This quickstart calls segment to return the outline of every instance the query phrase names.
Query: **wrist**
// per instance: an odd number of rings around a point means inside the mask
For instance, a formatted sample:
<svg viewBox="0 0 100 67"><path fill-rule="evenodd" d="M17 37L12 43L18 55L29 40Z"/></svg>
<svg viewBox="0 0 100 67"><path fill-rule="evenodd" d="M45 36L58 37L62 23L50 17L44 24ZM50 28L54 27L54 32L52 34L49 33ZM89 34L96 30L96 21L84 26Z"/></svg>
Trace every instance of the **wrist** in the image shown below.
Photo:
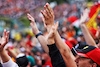
<svg viewBox="0 0 100 67"><path fill-rule="evenodd" d="M47 39L48 43L48 45L54 44L55 43L54 38L50 38L52 39Z"/></svg>
<svg viewBox="0 0 100 67"><path fill-rule="evenodd" d="M41 35L43 35L43 33L41 31L39 32L35 35L36 38Z"/></svg>
<svg viewBox="0 0 100 67"><path fill-rule="evenodd" d="M35 34L36 35L41 31L36 31Z"/></svg>

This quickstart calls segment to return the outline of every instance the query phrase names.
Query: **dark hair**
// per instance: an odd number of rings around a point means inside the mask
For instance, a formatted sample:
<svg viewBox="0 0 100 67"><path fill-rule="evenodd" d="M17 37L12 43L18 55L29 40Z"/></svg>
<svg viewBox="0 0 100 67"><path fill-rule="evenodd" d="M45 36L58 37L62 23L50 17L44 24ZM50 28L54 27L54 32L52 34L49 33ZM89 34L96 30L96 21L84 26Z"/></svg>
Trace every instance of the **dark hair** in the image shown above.
<svg viewBox="0 0 100 67"><path fill-rule="evenodd" d="M97 63L92 60L90 60L89 63L91 64L96 63L97 65L97 67L100 67Z"/></svg>

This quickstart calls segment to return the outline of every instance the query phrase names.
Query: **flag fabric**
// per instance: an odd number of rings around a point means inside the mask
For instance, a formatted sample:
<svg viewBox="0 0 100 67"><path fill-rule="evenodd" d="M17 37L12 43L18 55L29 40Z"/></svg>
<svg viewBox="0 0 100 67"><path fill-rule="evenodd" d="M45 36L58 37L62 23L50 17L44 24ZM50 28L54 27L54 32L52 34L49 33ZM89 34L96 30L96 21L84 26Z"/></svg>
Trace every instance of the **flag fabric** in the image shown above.
<svg viewBox="0 0 100 67"><path fill-rule="evenodd" d="M97 27L96 21L95 20L99 12L100 8L100 7L96 5L92 7L90 11L89 16L90 19L86 24L89 29L94 28L96 29Z"/></svg>

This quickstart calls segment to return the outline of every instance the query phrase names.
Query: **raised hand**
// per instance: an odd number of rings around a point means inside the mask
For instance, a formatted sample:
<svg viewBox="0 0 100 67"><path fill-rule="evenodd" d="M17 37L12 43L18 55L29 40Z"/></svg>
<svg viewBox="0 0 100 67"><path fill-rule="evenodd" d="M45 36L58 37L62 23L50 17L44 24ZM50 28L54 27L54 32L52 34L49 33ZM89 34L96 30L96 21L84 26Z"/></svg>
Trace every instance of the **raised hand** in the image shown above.
<svg viewBox="0 0 100 67"><path fill-rule="evenodd" d="M57 31L58 25L60 23L56 22L51 28L49 33L47 37L48 46L49 44L53 44L54 42L54 35Z"/></svg>
<svg viewBox="0 0 100 67"><path fill-rule="evenodd" d="M44 5L45 10L43 11L42 9L41 12L44 18L42 18L42 19L46 26L47 26L51 27L54 23L54 13L52 9L48 3L46 3L45 7Z"/></svg>
<svg viewBox="0 0 100 67"><path fill-rule="evenodd" d="M27 14L28 19L32 22L30 24L32 28L32 30L35 35L39 33L39 31L36 25L34 18L29 14Z"/></svg>
<svg viewBox="0 0 100 67"><path fill-rule="evenodd" d="M52 27L50 30L49 34L49 38L52 38L54 33L57 31L58 26L59 22L57 21Z"/></svg>
<svg viewBox="0 0 100 67"><path fill-rule="evenodd" d="M80 20L80 24L84 23L87 19L88 17L88 12L86 8L83 12L83 14L81 16Z"/></svg>
<svg viewBox="0 0 100 67"><path fill-rule="evenodd" d="M6 32L6 30L4 30L3 35L3 37L0 37L0 53L3 49L4 47L8 42L9 38L9 31Z"/></svg>

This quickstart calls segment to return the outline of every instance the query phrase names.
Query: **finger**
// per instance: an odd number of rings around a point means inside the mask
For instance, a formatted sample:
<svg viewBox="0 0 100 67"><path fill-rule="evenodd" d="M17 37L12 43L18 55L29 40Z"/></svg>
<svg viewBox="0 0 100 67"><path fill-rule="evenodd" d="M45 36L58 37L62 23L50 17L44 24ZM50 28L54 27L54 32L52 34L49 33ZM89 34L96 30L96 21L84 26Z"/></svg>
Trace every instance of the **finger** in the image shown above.
<svg viewBox="0 0 100 67"><path fill-rule="evenodd" d="M51 12L45 7L47 6L44 6L46 13L50 18L51 16Z"/></svg>
<svg viewBox="0 0 100 67"><path fill-rule="evenodd" d="M49 13L53 12L52 8L50 7L49 3L46 3L46 8L48 9Z"/></svg>
<svg viewBox="0 0 100 67"><path fill-rule="evenodd" d="M28 19L32 21L33 22L34 22L34 18L29 14L27 14Z"/></svg>
<svg viewBox="0 0 100 67"><path fill-rule="evenodd" d="M51 15L54 19L54 14L55 13L51 12Z"/></svg>
<svg viewBox="0 0 100 67"><path fill-rule="evenodd" d="M7 37L7 43L9 39L9 32L8 30L6 35Z"/></svg>
<svg viewBox="0 0 100 67"><path fill-rule="evenodd" d="M30 20L31 20L34 25L35 21L33 17L29 14L27 14L27 16L29 19Z"/></svg>
<svg viewBox="0 0 100 67"><path fill-rule="evenodd" d="M45 20L46 19L50 18L49 17L49 16L46 11L45 9L44 12L46 16Z"/></svg>
<svg viewBox="0 0 100 67"><path fill-rule="evenodd" d="M7 43L8 43L7 38L8 40L7 36L5 36L6 42L4 42L0 45L4 48Z"/></svg>
<svg viewBox="0 0 100 67"><path fill-rule="evenodd" d="M87 10L86 8L83 12L83 15Z"/></svg>
<svg viewBox="0 0 100 67"><path fill-rule="evenodd" d="M46 8L48 9L50 16L54 17L54 13L52 9L49 4L50 3L46 3Z"/></svg>
<svg viewBox="0 0 100 67"><path fill-rule="evenodd" d="M46 12L41 10L41 12L45 19L47 19L48 18L46 14Z"/></svg>
<svg viewBox="0 0 100 67"><path fill-rule="evenodd" d="M34 27L33 23L30 23L30 25L32 28L33 30L34 28Z"/></svg>
<svg viewBox="0 0 100 67"><path fill-rule="evenodd" d="M59 22L57 21L55 25L56 31L59 25Z"/></svg>
<svg viewBox="0 0 100 67"><path fill-rule="evenodd" d="M83 15L86 16L88 15L88 10L86 8L83 12Z"/></svg>
<svg viewBox="0 0 100 67"><path fill-rule="evenodd" d="M34 18L28 13L27 15L28 19L32 21L33 22L34 22Z"/></svg>
<svg viewBox="0 0 100 67"><path fill-rule="evenodd" d="M30 14L28 12L27 16L30 21L31 19Z"/></svg>
<svg viewBox="0 0 100 67"><path fill-rule="evenodd" d="M6 37L6 29L4 29L3 36L4 37Z"/></svg>

